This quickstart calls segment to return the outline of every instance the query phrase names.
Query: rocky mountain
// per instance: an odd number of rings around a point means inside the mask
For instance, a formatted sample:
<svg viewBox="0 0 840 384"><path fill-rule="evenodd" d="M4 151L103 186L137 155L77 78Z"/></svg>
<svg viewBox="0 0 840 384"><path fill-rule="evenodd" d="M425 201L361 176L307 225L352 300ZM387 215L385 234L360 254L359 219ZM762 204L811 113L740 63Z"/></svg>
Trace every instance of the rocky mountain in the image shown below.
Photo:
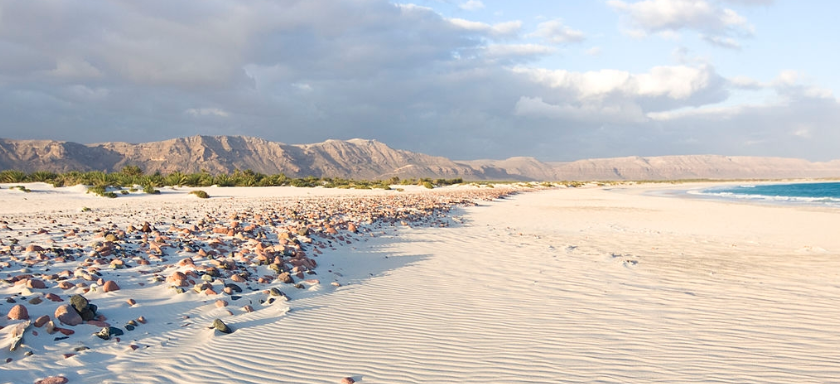
<svg viewBox="0 0 840 384"><path fill-rule="evenodd" d="M459 161L396 149L374 140L330 140L314 144L292 145L250 137L232 136L195 136L156 142L133 144L121 142L90 144L43 140L18 140L0 139L0 170L13 169L29 172L41 170L59 172L96 170L115 173L127 165L136 165L147 173L180 171L187 173L205 171L215 174L249 169L266 174L285 174L290 177L310 176L373 179L424 177L439 178L462 178L468 180L657 180L711 178L716 179L840 177L840 160L818 163L799 159L702 155L592 159L561 163L542 162L533 158L517 157L504 160L483 160Z"/></svg>
<svg viewBox="0 0 840 384"><path fill-rule="evenodd" d="M374 140L353 139L348 141L330 140L317 144L291 145L252 137L230 136L193 136L156 142L134 144L119 142L92 144L39 140L18 140L0 139L0 169L13 169L29 172L41 170L59 172L96 170L115 173L127 165L136 165L147 173L180 171L187 173L206 171L213 174L249 169L266 174L285 174L290 177L336 177L366 179L383 179L395 176L403 178L416 177L484 179L484 175L467 165L455 163L449 159L394 149ZM502 172L502 179L511 179Z"/></svg>

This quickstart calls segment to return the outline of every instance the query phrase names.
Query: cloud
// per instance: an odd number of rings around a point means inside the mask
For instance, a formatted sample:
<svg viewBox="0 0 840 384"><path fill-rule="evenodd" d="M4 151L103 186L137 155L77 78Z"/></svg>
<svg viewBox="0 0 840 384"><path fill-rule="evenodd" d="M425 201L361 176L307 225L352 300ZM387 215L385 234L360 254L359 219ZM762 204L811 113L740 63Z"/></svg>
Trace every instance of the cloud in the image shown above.
<svg viewBox="0 0 840 384"><path fill-rule="evenodd" d="M209 116L222 117L228 117L231 115L227 111L217 108L192 108L184 111L187 115L195 117Z"/></svg>
<svg viewBox="0 0 840 384"><path fill-rule="evenodd" d="M751 36L754 32L754 27L742 16L732 9L723 8L714 3L703 0L646 0L630 3L619 0L608 0L608 5L623 15L632 27L628 32L638 37L653 33L664 34L672 34L682 30L693 30L701 32L703 39L709 43L720 47L737 49L741 46L730 36Z"/></svg>
<svg viewBox="0 0 840 384"><path fill-rule="evenodd" d="M478 0L469 0L459 5L459 8L465 10L470 11L474 11L479 10L485 8L485 6L482 1Z"/></svg>
<svg viewBox="0 0 840 384"><path fill-rule="evenodd" d="M553 47L536 44L490 44L485 49L487 57L495 58L514 57L528 57L541 56L551 54L557 50Z"/></svg>
<svg viewBox="0 0 840 384"><path fill-rule="evenodd" d="M776 1L774 0L722 0L728 3L753 6L757 5L761 5L766 6L771 5Z"/></svg>
<svg viewBox="0 0 840 384"><path fill-rule="evenodd" d="M729 37L715 36L701 35L702 39L707 42L713 45L724 48L739 50L741 49L741 45L735 40Z"/></svg>
<svg viewBox="0 0 840 384"><path fill-rule="evenodd" d="M513 69L514 72L524 75L532 80L553 88L563 89L575 95L579 98L601 98L613 95L619 95L639 97L664 97L676 100L685 100L705 90L719 85L719 76L714 73L711 67L705 66L698 67L676 66L658 66L653 68L647 73L634 74L626 71L608 70L581 72L572 72L564 70L550 70L518 67Z"/></svg>
<svg viewBox="0 0 840 384"><path fill-rule="evenodd" d="M83 0L67 0L60 2L3 2L0 29L0 117L0 137L94 142L111 141L144 142L194 135L246 135L290 143L310 143L327 139L374 138L397 148L462 159L528 155L547 160L568 160L591 157L693 153L788 155L815 159L836 157L840 109L832 92L808 82L806 73L786 71L774 79L743 77L724 78L707 60L691 58L685 51L679 64L627 71L620 62L592 71L540 67L540 59L563 49L537 35L537 44L523 38L523 22L484 23L466 18L452 19L428 7L394 3L384 0L318 0L296 1L240 0L182 0L176 8L161 0L95 3ZM678 34L687 31L738 40L747 23L713 28L687 23L689 27L664 29ZM733 96L742 93L769 99L739 105ZM709 3L718 16L726 2Z"/></svg>
<svg viewBox="0 0 840 384"><path fill-rule="evenodd" d="M558 44L576 42L580 42L586 39L583 31L576 30L564 25L561 20L550 20L538 24L537 28L534 32L527 35L529 37L540 37L551 43Z"/></svg>
<svg viewBox="0 0 840 384"><path fill-rule="evenodd" d="M585 51L585 54L589 56L596 56L600 55L602 50L600 47L596 46L590 48Z"/></svg>
<svg viewBox="0 0 840 384"><path fill-rule="evenodd" d="M468 31L487 33L492 36L512 36L518 33L522 26L521 21L511 21L499 23L491 25L486 23L467 20L459 18L452 18L447 20L455 27Z"/></svg>
<svg viewBox="0 0 840 384"><path fill-rule="evenodd" d="M630 103L608 104L599 103L557 104L549 104L539 97L527 97L523 96L516 103L514 109L515 115L525 117L545 118L554 120L558 119L602 124L611 123L642 122L646 120L638 105Z"/></svg>

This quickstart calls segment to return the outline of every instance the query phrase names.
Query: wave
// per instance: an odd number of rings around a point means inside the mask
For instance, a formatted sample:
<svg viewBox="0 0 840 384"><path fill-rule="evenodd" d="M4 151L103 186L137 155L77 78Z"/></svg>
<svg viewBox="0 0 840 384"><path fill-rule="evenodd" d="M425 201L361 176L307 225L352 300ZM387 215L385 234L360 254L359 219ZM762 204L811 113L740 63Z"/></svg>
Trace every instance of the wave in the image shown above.
<svg viewBox="0 0 840 384"><path fill-rule="evenodd" d="M693 195L705 196L732 199L755 200L763 201L782 202L820 204L825 204L835 206L840 206L840 198L828 197L803 197L793 196L771 195L753 194L737 193L721 191L707 190L698 191L689 191L686 193Z"/></svg>

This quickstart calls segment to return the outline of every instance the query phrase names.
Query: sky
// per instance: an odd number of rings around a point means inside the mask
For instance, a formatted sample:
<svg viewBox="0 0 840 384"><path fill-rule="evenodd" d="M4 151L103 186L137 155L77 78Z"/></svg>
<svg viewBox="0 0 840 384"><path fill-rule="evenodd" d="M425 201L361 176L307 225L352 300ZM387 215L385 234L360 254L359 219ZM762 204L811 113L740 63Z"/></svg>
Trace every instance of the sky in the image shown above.
<svg viewBox="0 0 840 384"><path fill-rule="evenodd" d="M544 161L568 161L587 158L697 154L792 157L820 161L840 158L840 77L839 2L808 0L417 0L406 2L379 0L25 0L0 0L0 138L47 139L85 143L120 141L138 143L198 135L240 135L293 144L357 138L374 139L396 148L463 160L532 156Z"/></svg>

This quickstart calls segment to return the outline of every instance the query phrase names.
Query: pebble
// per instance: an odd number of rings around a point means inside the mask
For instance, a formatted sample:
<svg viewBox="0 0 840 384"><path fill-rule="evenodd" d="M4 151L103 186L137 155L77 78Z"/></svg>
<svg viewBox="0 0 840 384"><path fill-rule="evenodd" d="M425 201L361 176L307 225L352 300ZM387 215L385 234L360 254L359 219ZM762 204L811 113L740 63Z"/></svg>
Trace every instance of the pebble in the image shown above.
<svg viewBox="0 0 840 384"><path fill-rule="evenodd" d="M120 336L125 333L120 329L115 327L104 327L98 332L94 335L104 340L109 340L113 336Z"/></svg>
<svg viewBox="0 0 840 384"><path fill-rule="evenodd" d="M55 310L54 317L60 321L63 324L71 326L75 326L80 324L84 321L77 311L69 304L65 304L60 306Z"/></svg>
<svg viewBox="0 0 840 384"><path fill-rule="evenodd" d="M232 331L223 321L219 319L215 319L213 323L213 328L214 328L220 332L227 334L233 333L232 332Z"/></svg>
<svg viewBox="0 0 840 384"><path fill-rule="evenodd" d="M28 320L29 316L28 311L25 306L21 305L22 304L17 304L10 309L6 317L11 320Z"/></svg>
<svg viewBox="0 0 840 384"><path fill-rule="evenodd" d="M34 384L65 384L69 382L69 381L70 380L65 377L61 376L52 376L37 381L36 380ZM69 354L70 356L65 355L65 358L72 356L74 354Z"/></svg>
<svg viewBox="0 0 840 384"><path fill-rule="evenodd" d="M119 285L115 282L111 280L105 282L102 288L104 292L110 292L120 290L120 289Z"/></svg>

